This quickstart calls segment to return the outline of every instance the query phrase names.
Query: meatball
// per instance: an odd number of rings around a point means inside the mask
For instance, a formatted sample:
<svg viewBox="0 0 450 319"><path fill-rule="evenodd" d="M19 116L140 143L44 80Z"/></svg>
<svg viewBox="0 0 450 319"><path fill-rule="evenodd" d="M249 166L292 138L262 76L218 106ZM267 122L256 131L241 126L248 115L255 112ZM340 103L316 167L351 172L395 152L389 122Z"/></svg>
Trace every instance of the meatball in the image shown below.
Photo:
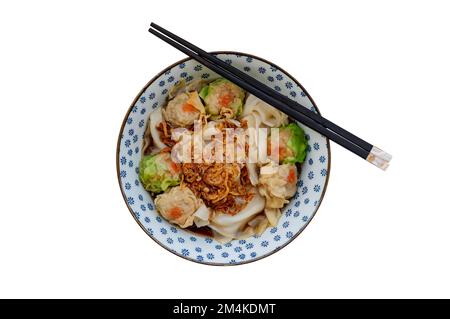
<svg viewBox="0 0 450 319"><path fill-rule="evenodd" d="M194 217L193 215L197 210L203 204L201 200L197 198L189 188L177 186L170 189L168 192L158 195L155 200L155 204L158 211L165 219L174 224L179 225L182 229L193 225L194 221Z"/></svg>
<svg viewBox="0 0 450 319"><path fill-rule="evenodd" d="M200 97L202 97L205 102L205 109L208 115L209 113L213 119L222 118L235 118L242 112L243 102L246 93L238 86L224 78L220 78L203 87L200 93Z"/></svg>
<svg viewBox="0 0 450 319"><path fill-rule="evenodd" d="M296 123L292 123L280 127L279 131L279 135L278 148L276 146L274 151L278 152L279 162L285 164L291 163L291 164L304 162L306 156L308 143L307 142L305 134L302 128L300 128ZM268 145L268 153L271 153L271 145L272 140L270 138Z"/></svg>
<svg viewBox="0 0 450 319"><path fill-rule="evenodd" d="M173 99L169 101L163 112L165 120L175 127L185 127L189 126L193 124L195 120L199 119L201 113L205 111L202 103L199 97L197 92L190 92L188 93L180 93Z"/></svg>
<svg viewBox="0 0 450 319"><path fill-rule="evenodd" d="M180 177L181 169L179 165L171 160L170 153L164 152L156 154L145 156L141 160L139 166L139 177L145 189L155 193L160 193L166 191L171 186L175 186L180 184Z"/></svg>

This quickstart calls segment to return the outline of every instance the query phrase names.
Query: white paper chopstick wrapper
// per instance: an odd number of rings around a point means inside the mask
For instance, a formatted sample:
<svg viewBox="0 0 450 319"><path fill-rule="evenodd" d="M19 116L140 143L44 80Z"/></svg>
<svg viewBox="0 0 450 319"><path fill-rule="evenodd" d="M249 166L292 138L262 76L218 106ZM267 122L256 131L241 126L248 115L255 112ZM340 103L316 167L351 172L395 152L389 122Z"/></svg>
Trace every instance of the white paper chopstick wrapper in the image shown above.
<svg viewBox="0 0 450 319"><path fill-rule="evenodd" d="M390 160L392 159L392 156L389 154L380 149L375 146L374 145L366 159L366 160L381 169L385 170L388 168Z"/></svg>

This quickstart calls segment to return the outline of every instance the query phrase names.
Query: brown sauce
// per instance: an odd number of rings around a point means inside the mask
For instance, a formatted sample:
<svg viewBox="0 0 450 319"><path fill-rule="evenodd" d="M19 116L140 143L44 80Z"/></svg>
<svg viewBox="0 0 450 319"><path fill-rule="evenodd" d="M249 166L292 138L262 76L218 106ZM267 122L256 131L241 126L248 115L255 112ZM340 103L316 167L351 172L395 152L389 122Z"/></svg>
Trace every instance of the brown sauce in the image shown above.
<svg viewBox="0 0 450 319"><path fill-rule="evenodd" d="M194 232L193 233L209 237L213 237L213 233L211 229L207 226L201 227L199 228L194 225L187 228L185 229L192 232Z"/></svg>

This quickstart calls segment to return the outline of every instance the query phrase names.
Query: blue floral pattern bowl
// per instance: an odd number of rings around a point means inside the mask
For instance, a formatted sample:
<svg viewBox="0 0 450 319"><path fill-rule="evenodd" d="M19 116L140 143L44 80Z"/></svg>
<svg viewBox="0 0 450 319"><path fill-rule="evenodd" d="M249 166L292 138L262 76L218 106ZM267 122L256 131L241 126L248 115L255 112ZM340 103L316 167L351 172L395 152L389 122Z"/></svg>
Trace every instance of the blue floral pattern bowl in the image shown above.
<svg viewBox="0 0 450 319"><path fill-rule="evenodd" d="M235 265L255 261L278 251L300 234L314 216L323 198L329 177L330 161L330 151L328 139L318 133L299 123L304 129L309 143L307 157L302 165L297 192L288 205L284 207L282 216L277 226L269 228L260 236L253 236L244 240L234 240L226 244L222 244L210 238L181 229L169 223L157 213L151 197L141 184L138 177L138 166L141 156L142 140L148 115L153 110L164 105L169 89L179 80L183 78L188 82L200 78L207 80L219 77L215 73L191 59L185 59L167 68L150 81L137 96L126 115L120 131L117 148L117 170L120 187L125 201L134 218L145 232L160 245L177 255L196 262L213 265ZM274 64L252 55L234 52L217 52L217 56L269 86L317 112L317 107L304 89L294 78Z"/></svg>

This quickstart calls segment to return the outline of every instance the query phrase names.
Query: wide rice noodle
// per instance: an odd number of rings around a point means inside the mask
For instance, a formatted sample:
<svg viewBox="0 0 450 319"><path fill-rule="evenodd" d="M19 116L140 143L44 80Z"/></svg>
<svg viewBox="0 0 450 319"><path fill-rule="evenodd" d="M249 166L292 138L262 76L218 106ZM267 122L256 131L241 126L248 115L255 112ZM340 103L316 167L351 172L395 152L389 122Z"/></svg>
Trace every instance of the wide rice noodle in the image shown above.
<svg viewBox="0 0 450 319"><path fill-rule="evenodd" d="M227 242L234 238L239 238L246 230L246 237L253 234L255 230L249 231L248 226L249 221L251 220L263 210L265 206L265 201L263 197L256 192L255 195L251 201L247 204L245 208L235 215L231 215L220 213L213 213L209 227L215 231L215 238L222 242Z"/></svg>

